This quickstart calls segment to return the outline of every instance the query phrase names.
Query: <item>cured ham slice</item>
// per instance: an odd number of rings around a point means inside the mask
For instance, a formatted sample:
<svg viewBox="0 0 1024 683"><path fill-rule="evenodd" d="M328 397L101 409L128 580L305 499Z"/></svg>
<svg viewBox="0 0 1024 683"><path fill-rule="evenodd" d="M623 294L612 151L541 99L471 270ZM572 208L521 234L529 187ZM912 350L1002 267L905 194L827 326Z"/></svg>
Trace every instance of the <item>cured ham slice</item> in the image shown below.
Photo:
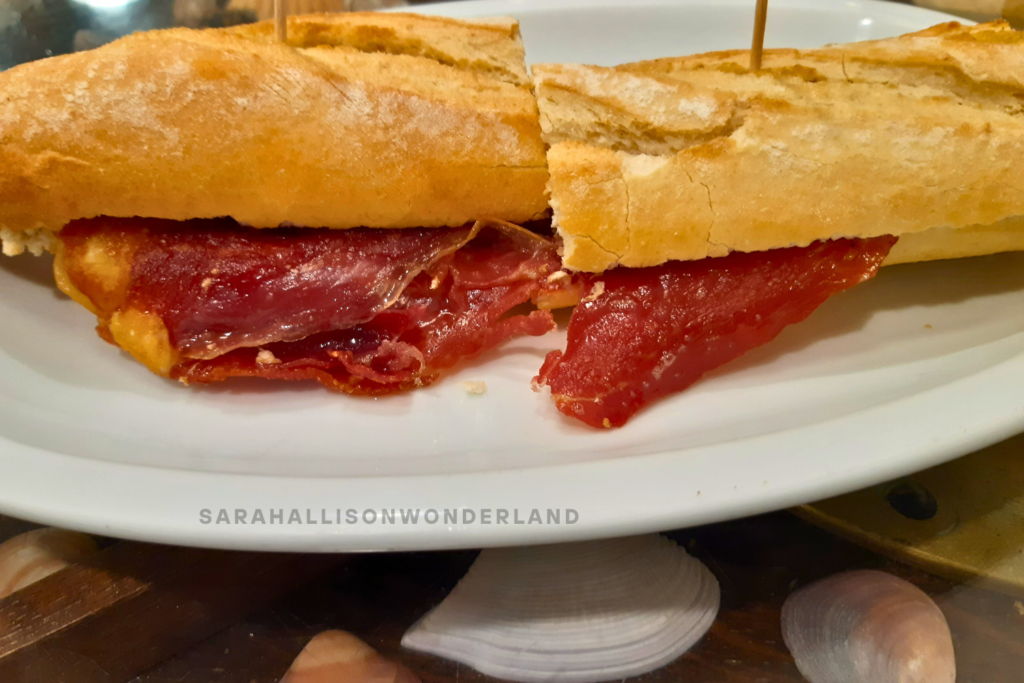
<svg viewBox="0 0 1024 683"><path fill-rule="evenodd" d="M55 270L61 289L98 314L100 335L130 352L157 373L189 383L219 382L237 376L313 380L345 393L380 394L412 389L435 381L444 371L517 335L542 335L555 327L549 310L518 310L523 303L546 307L571 304L583 296L570 321L566 351L549 354L534 384L550 386L559 410L594 426L620 426L645 404L689 386L704 373L775 337L786 326L804 319L828 297L873 276L896 238L847 240L640 269L619 268L600 275L569 276L562 271L554 242L513 225L481 222L465 228L381 230L248 229L226 219L186 221L100 218L73 222L61 231Z"/></svg>
<svg viewBox="0 0 1024 683"><path fill-rule="evenodd" d="M65 291L98 314L100 335L122 346L157 372L188 382L216 382L235 376L314 380L346 393L387 393L429 384L443 371L518 334L540 335L555 327L550 312L537 310L519 315L507 315L515 306L540 299L550 289L549 276L561 268L553 242L510 224L490 223L457 229L327 231L303 229L250 230L223 219L184 222L107 218L73 222L61 231L62 248L57 260L57 279Z"/></svg>
<svg viewBox="0 0 1024 683"><path fill-rule="evenodd" d="M559 411L595 427L619 427L645 405L690 386L703 374L776 337L785 326L802 321L832 295L873 277L897 238L887 236L870 239L845 239L815 243L805 248L788 248L687 262L671 262L661 266L640 269L618 268L601 275L582 276L582 301L569 320L567 350L550 352L534 382L536 386L549 386Z"/></svg>
<svg viewBox="0 0 1024 683"><path fill-rule="evenodd" d="M475 229L326 231L297 229L247 230L228 220L166 221L110 218L76 221L61 230L68 275L89 299L106 309L131 308L153 312L164 321L175 349L190 358L214 358L236 348L255 346L273 341L293 341L318 333L366 322L397 299L412 279L470 241ZM93 277L90 268L97 252L116 253L118 264L129 271L116 277L117 297L104 296L112 280Z"/></svg>

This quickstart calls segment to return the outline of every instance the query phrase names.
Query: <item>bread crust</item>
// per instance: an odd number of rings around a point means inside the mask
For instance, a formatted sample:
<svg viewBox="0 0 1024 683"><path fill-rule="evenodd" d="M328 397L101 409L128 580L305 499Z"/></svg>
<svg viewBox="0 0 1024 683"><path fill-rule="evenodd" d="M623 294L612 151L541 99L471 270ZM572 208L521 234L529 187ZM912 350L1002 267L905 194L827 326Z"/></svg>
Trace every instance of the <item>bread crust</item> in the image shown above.
<svg viewBox="0 0 1024 683"><path fill-rule="evenodd" d="M550 187L555 223L565 242L565 266L595 273L615 266L644 267L675 259L691 259L806 244L819 239L915 234L935 228L952 229L991 225L1024 214L1024 46L1024 35L997 22L973 27L947 24L896 39L811 50L768 50L762 71L749 73L747 51L733 51L605 68L574 65L543 65L532 67L545 139L549 143ZM949 237L933 251L950 255ZM910 254L930 251L920 238Z"/></svg>
<svg viewBox="0 0 1024 683"><path fill-rule="evenodd" d="M295 48L332 47L345 48L362 52L422 57L452 67L528 87L531 83L525 65L524 51L517 21L509 17L474 20L464 20L404 13L352 12L293 16L288 19L288 46ZM225 29L225 33L268 44L277 42L274 21L264 21Z"/></svg>
<svg viewBox="0 0 1024 683"><path fill-rule="evenodd" d="M210 31L176 29L135 34L96 50L27 64L0 74L0 227L13 231L42 228L58 230L72 219L102 215L175 219L228 216L253 227L292 225L329 228L451 226L486 217L521 222L546 212L546 164L535 102L526 79L517 24L513 20L467 22L411 15L353 14L291 18L293 48L267 39L268 25Z"/></svg>

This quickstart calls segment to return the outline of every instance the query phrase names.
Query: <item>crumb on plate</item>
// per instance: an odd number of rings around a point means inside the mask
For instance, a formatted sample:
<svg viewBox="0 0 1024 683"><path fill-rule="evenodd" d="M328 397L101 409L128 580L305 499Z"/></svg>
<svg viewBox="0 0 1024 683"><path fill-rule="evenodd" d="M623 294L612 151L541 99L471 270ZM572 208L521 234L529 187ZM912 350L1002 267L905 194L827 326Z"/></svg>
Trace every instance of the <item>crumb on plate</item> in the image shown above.
<svg viewBox="0 0 1024 683"><path fill-rule="evenodd" d="M461 384L467 394L476 395L485 394L487 387L486 382L482 381L466 381Z"/></svg>

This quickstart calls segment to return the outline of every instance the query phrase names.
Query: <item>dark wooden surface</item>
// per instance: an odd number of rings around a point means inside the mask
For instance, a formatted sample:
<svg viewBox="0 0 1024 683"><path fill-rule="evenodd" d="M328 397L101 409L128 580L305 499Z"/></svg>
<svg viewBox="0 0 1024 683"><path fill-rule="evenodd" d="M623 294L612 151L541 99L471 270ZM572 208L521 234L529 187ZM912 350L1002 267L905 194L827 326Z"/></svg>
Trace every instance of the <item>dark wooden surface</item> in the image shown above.
<svg viewBox="0 0 1024 683"><path fill-rule="evenodd" d="M304 586L349 559L342 555L309 555L226 552L124 542L114 543L88 559L0 600L0 680L4 683L62 682L75 683L121 683L216 633L258 609L267 608L296 589Z"/></svg>
<svg viewBox="0 0 1024 683"><path fill-rule="evenodd" d="M718 577L723 591L722 613L707 637L679 661L642 679L651 683L678 681L717 683L797 683L801 680L781 640L778 615L784 598L794 589L816 579L852 568L879 568L909 579L935 597L952 625L960 670L959 683L1020 683L1024 669L1024 606L1014 598L940 579L890 561L823 532L784 512L669 534L707 563ZM404 663L427 683L491 681L458 664L402 650L398 642L406 629L451 590L476 556L475 551L360 555L291 595L253 613L135 678L133 683L276 683L308 640L325 629L348 629L394 660ZM146 621L164 618L158 611L138 613L118 629L145 628ZM21 681L51 683L55 679L33 677L46 671L42 653L35 671L30 663L22 672ZM11 521L0 520L0 536L23 529ZM96 633L95 638L118 635Z"/></svg>

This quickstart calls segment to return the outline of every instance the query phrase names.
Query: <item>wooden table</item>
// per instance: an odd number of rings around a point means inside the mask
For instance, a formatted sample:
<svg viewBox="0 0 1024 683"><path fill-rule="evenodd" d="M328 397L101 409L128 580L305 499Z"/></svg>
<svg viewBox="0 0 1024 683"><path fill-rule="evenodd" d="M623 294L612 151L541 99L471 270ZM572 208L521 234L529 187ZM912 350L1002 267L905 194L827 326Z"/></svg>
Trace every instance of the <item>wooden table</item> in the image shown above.
<svg viewBox="0 0 1024 683"><path fill-rule="evenodd" d="M643 679L652 683L683 681L715 683L797 683L802 681L782 642L778 617L783 600L794 588L836 572L856 568L879 568L909 579L935 597L949 619L954 636L960 673L959 683L1019 683L1024 665L1024 605L1011 597L934 577L888 560L841 540L784 512L669 534L714 570L722 585L723 599L720 618L705 639L677 662ZM389 657L405 664L426 683L492 681L463 666L401 649L399 642L404 631L453 587L474 559L475 551L358 555L268 606L258 610L133 679L137 683L276 683L308 640L325 629L340 629L352 632ZM49 667L41 654L9 683L53 683L40 675ZM25 523L0 517L0 540L31 527ZM175 604L140 614L139 622L164 618L161 613ZM133 624L119 623L116 630L133 629ZM280 562L280 556L267 555L266 562ZM310 562L324 559L309 555Z"/></svg>

